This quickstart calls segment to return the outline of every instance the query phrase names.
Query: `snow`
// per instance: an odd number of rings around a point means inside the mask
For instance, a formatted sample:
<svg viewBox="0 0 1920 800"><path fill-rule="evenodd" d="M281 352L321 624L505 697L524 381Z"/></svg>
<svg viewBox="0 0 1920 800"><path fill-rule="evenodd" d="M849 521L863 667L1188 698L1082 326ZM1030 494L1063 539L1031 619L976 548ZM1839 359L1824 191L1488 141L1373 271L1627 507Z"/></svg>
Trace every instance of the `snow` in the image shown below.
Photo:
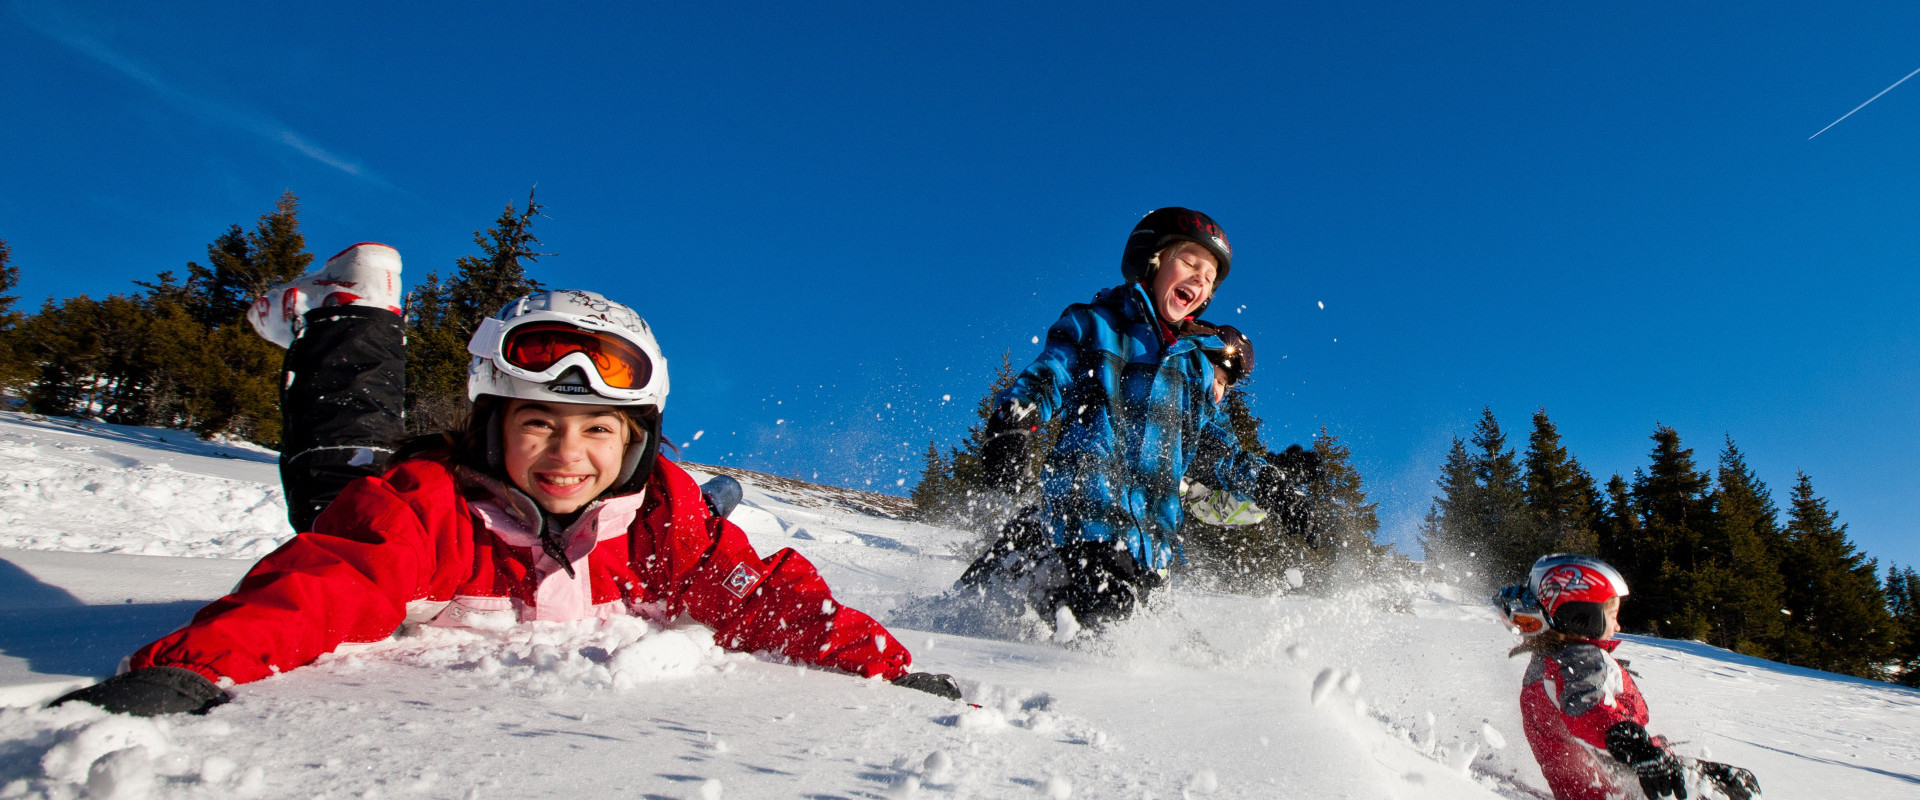
<svg viewBox="0 0 1920 800"><path fill-rule="evenodd" d="M80 704L41 709L45 699L112 673L123 655L174 627L232 586L254 558L288 536L271 453L174 432L0 414L0 798L649 796L682 798L831 797L1178 797L1531 798L1545 795L1519 726L1517 691L1525 659L1505 657L1512 639L1476 601L1439 586L1360 586L1337 596L1228 597L1174 584L1137 618L1095 634L1068 619L1023 621L994 635L944 592L964 566L965 533L854 512L830 491L747 484L735 518L762 553L795 546L819 567L841 600L885 620L922 670L954 674L971 706L871 681L718 650L706 629L621 619L602 624L513 626L493 631L415 629L234 690L235 700L204 717L127 718ZM1681 752L1751 767L1772 797L1909 798L1920 792L1920 692L1747 658L1696 643L1629 637L1617 654L1630 662L1653 709L1653 730L1680 742Z"/></svg>

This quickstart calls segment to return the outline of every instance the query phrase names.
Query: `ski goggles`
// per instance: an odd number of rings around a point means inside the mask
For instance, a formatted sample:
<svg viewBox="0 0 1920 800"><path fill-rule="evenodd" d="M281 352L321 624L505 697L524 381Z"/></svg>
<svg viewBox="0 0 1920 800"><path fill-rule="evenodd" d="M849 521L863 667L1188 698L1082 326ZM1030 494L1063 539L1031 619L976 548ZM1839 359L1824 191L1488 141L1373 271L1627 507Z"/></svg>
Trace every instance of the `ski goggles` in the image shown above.
<svg viewBox="0 0 1920 800"><path fill-rule="evenodd" d="M664 371L655 367L662 360L646 346L616 330L584 327L577 318L542 319L545 315L537 311L509 321L485 318L471 341L469 352L492 362L495 368L511 377L543 385L559 379L568 369L579 367L596 395L617 402L649 401L661 392L653 385L664 378Z"/></svg>
<svg viewBox="0 0 1920 800"><path fill-rule="evenodd" d="M1531 636L1545 631L1548 627L1545 613L1541 608L1533 592L1524 585L1504 587L1492 597L1492 601L1505 623L1523 636Z"/></svg>

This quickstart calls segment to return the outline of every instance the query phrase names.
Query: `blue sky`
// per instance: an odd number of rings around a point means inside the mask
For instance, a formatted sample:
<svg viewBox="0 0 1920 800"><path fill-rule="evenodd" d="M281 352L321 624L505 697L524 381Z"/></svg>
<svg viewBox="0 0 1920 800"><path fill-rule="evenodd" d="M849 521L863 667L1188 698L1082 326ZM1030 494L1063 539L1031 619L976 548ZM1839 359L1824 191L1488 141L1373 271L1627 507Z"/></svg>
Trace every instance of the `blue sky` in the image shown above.
<svg viewBox="0 0 1920 800"><path fill-rule="evenodd" d="M534 274L551 285L598 289L634 305L656 325L674 373L667 428L693 458L897 491L914 481L927 440L958 441L1002 351L1024 364L1061 308L1115 282L1124 234L1145 211L1173 203L1204 209L1224 225L1238 256L1209 316L1245 329L1260 352L1254 399L1273 445L1308 439L1323 424L1349 444L1381 507L1386 536L1409 547L1446 447L1490 405L1522 446L1529 414L1544 405L1574 452L1599 478L1645 465L1656 423L1674 426L1706 466L1731 434L1781 502L1802 469L1872 556L1920 564L1920 402L1920 151L1920 81L1901 86L1810 142L1813 133L1919 66L1920 4L1737 3L949 4L919 9L862 4L383 4L151 6L6 0L0 18L0 238L11 242L25 300L117 292L194 259L231 223L251 224L287 188L300 194L308 243L321 258L355 240L395 244L415 279L474 251L470 235L538 183L547 253Z"/></svg>

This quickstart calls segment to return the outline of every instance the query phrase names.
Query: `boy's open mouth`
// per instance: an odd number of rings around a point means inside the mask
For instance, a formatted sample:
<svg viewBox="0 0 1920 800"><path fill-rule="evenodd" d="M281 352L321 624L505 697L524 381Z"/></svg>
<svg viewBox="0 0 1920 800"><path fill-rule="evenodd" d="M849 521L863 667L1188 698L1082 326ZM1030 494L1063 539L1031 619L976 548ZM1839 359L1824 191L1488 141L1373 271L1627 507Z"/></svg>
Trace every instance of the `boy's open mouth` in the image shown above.
<svg viewBox="0 0 1920 800"><path fill-rule="evenodd" d="M1183 305L1192 305L1197 299L1198 295L1196 290L1189 286L1181 286L1175 288L1174 293L1176 299Z"/></svg>

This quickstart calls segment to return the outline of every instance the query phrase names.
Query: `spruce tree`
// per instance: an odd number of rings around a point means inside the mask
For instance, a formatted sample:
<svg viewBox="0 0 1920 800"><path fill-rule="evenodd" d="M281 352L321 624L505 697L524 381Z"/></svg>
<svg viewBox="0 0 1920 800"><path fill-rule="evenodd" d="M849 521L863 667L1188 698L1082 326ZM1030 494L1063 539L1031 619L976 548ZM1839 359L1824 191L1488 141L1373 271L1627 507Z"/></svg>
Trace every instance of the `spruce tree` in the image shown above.
<svg viewBox="0 0 1920 800"><path fill-rule="evenodd" d="M942 454L936 441L930 440L927 447L923 468L917 483L908 495L913 504L912 516L917 519L939 521L951 493L951 468Z"/></svg>
<svg viewBox="0 0 1920 800"><path fill-rule="evenodd" d="M1474 571L1486 544L1474 526L1475 518L1471 510L1478 505L1479 486L1474 477L1474 465L1463 440L1456 436L1452 441L1437 484L1440 493L1433 498L1419 534L1425 559L1444 568Z"/></svg>
<svg viewBox="0 0 1920 800"><path fill-rule="evenodd" d="M1352 461L1350 449L1322 425L1313 442L1313 450L1320 456L1320 475L1308 486L1314 509L1313 526L1318 533L1312 537L1320 561L1333 570L1321 569L1319 575L1347 581L1363 579L1376 573L1391 548L1379 544L1375 539L1379 526L1376 503L1369 501L1362 476Z"/></svg>
<svg viewBox="0 0 1920 800"><path fill-rule="evenodd" d="M1704 639L1709 625L1703 610L1688 601L1697 573L1702 566L1702 534L1714 524L1708 476L1696 468L1691 449L1683 448L1677 430L1660 424L1652 436L1655 445L1647 472L1637 475L1632 494L1643 523L1636 541L1626 550L1627 566L1623 573L1633 591L1634 601L1622 607L1622 624L1630 630L1651 630L1670 638Z"/></svg>
<svg viewBox="0 0 1920 800"><path fill-rule="evenodd" d="M6 294L18 285L20 275L18 266L13 265L10 246L5 239L0 239L0 315L9 316L14 315L13 305L19 300L17 296Z"/></svg>
<svg viewBox="0 0 1920 800"><path fill-rule="evenodd" d="M98 384L94 377L101 350L93 321L95 302L87 295L79 295L57 302L50 298L44 302L40 312L26 320L22 340L30 346L29 355L37 372L25 395L26 408L31 412L53 416L91 416L93 390Z"/></svg>
<svg viewBox="0 0 1920 800"><path fill-rule="evenodd" d="M1788 552L1784 564L1786 607L1791 614L1781 654L1788 663L1864 677L1879 677L1878 668L1893 654L1895 629L1879 582L1877 562L1856 551L1826 500L1817 496L1806 473L1800 472L1793 490L1787 526Z"/></svg>
<svg viewBox="0 0 1920 800"><path fill-rule="evenodd" d="M916 513L920 518L972 528L990 540L1008 510L1001 491L985 474L982 456L987 437L987 424L996 409L994 399L1015 381L1020 373L1012 365L1010 350L1004 352L993 379L975 406L976 422L968 428L967 436L958 447L950 448L944 458L938 457L937 447L930 441L928 462L919 481L933 487L915 495ZM1030 437L1025 483L1031 487L1050 441L1046 435Z"/></svg>
<svg viewBox="0 0 1920 800"><path fill-rule="evenodd" d="M25 342L20 341L20 327L24 316L14 309L18 297L8 293L17 286L20 274L19 267L13 264L10 247L5 240L0 240L0 392L14 394L21 390L33 376L35 369L25 350Z"/></svg>
<svg viewBox="0 0 1920 800"><path fill-rule="evenodd" d="M1748 466L1730 435L1720 456L1717 490L1712 494L1715 513L1706 550L1714 558L1714 570L1696 583L1696 604L1704 608L1712 627L1707 642L1746 654L1769 658L1774 654L1784 625L1782 600L1784 585L1779 566L1787 543L1776 522L1778 513L1767 487Z"/></svg>
<svg viewBox="0 0 1920 800"><path fill-rule="evenodd" d="M1634 505L1630 484L1617 473L1611 476L1606 486L1603 507L1596 529L1600 558L1618 568L1630 583L1637 574L1634 570L1637 560L1634 555L1641 535L1641 518L1638 510Z"/></svg>
<svg viewBox="0 0 1920 800"><path fill-rule="evenodd" d="M405 308L409 326L406 415L408 432L429 433L458 428L466 414L465 379L469 359L467 344L479 322L519 296L542 289L542 284L526 275L526 267L544 255L535 249L539 242L531 227L543 208L531 190L523 211L510 202L486 232L475 231L473 240L482 252L457 259L455 274L444 281L433 272L406 297Z"/></svg>
<svg viewBox="0 0 1920 800"><path fill-rule="evenodd" d="M1562 444L1556 429L1543 407L1533 414L1533 428L1524 460L1525 474L1524 500L1533 517L1532 540L1517 560L1531 562L1532 558L1551 553L1597 554L1598 542L1594 529L1598 493L1592 478Z"/></svg>
<svg viewBox="0 0 1920 800"><path fill-rule="evenodd" d="M203 368L213 377L198 399L208 410L193 427L203 435L227 434L278 447L281 427L279 396L284 351L254 334L243 317L254 298L264 296L270 287L303 275L314 261L300 228L298 197L290 190L281 195L273 211L262 216L246 237L244 250L224 237L209 245L209 257L235 255L216 271L220 283L206 297L213 321L206 335L206 351L214 360Z"/></svg>
<svg viewBox="0 0 1920 800"><path fill-rule="evenodd" d="M1523 580L1538 554L1534 552L1533 520L1525 503L1525 485L1515 451L1506 446L1506 437L1490 408L1485 408L1471 440L1473 473L1478 489L1475 505L1469 509L1471 537L1479 542L1480 563L1491 586Z"/></svg>
<svg viewBox="0 0 1920 800"><path fill-rule="evenodd" d="M261 217L250 233L235 224L208 246L208 267L190 262L188 283L193 295L188 304L188 311L204 325L211 328L239 321L255 299L263 296L271 286L289 281L307 271L314 257L308 251L298 221L299 199L290 189L281 195L273 211Z"/></svg>
<svg viewBox="0 0 1920 800"><path fill-rule="evenodd" d="M1885 590L1888 611L1894 626L1892 661L1896 679L1903 685L1920 688L1920 575L1911 567L1889 566Z"/></svg>
<svg viewBox="0 0 1920 800"><path fill-rule="evenodd" d="M508 302L530 292L539 290L541 285L527 276L526 267L545 255L534 248L540 243L532 231L533 218L541 215L542 205L536 202L534 193L531 189L525 209L517 212L511 202L484 235L476 230L473 242L482 249L482 255L462 256L457 263L457 277L448 283L449 310L458 324L470 334L480 320L496 312Z"/></svg>

